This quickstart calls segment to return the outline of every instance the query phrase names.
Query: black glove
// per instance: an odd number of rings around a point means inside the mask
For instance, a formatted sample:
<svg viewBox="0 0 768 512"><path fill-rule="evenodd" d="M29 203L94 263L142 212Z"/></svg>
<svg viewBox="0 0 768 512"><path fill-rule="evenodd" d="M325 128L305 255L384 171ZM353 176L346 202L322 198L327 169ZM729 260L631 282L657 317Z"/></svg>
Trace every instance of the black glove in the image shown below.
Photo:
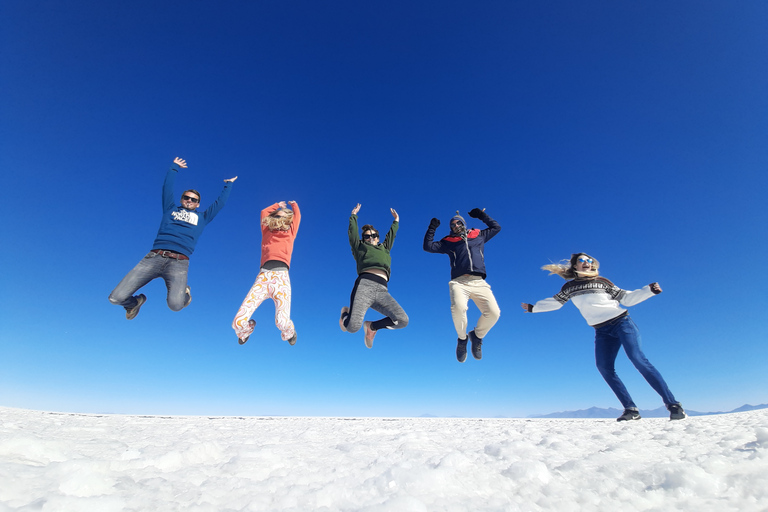
<svg viewBox="0 0 768 512"><path fill-rule="evenodd" d="M479 219L483 217L481 216L485 216L484 211L478 208L474 208L469 212L468 213L469 216L473 218L477 218Z"/></svg>
<svg viewBox="0 0 768 512"><path fill-rule="evenodd" d="M436 218L432 218L430 222L429 228L431 229L435 229L440 226L440 220Z"/></svg>

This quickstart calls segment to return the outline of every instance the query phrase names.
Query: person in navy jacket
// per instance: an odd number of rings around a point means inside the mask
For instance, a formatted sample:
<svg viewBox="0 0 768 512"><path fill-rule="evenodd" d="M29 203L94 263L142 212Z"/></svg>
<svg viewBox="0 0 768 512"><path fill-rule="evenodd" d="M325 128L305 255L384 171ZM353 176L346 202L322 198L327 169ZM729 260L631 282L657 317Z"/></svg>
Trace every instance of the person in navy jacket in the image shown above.
<svg viewBox="0 0 768 512"><path fill-rule="evenodd" d="M163 214L159 229L151 250L122 280L110 294L109 301L113 304L123 306L126 310L126 318L130 320L136 317L142 304L147 300L144 294L134 296L135 292L154 279L160 277L164 279L168 290L167 301L169 308L174 311L179 311L191 303L191 292L187 282L189 259L203 231L223 207L229 197L233 183L237 177L224 180L225 186L217 200L202 213L197 211L200 201L200 193L193 189L187 190L181 196L181 204L177 206L174 200L174 186L176 178L181 169L188 168L185 160L177 157L166 175L162 191L162 200Z"/></svg>
<svg viewBox="0 0 768 512"><path fill-rule="evenodd" d="M470 217L479 219L487 225L487 229L468 229L463 217L457 214L450 221L451 233L435 243L434 236L437 228L440 224L439 219L433 218L425 235L423 247L426 252L446 254L450 257L451 277L449 284L452 317L458 337L456 355L458 362L465 362L467 354L467 341L471 338L471 348L474 359L482 359L482 340L497 321L500 315L500 310L490 286L486 281L486 271L484 257L484 244L501 231L500 225L486 213L484 209L475 208L468 213ZM467 313L469 300L473 301L482 314L473 330L467 333Z"/></svg>

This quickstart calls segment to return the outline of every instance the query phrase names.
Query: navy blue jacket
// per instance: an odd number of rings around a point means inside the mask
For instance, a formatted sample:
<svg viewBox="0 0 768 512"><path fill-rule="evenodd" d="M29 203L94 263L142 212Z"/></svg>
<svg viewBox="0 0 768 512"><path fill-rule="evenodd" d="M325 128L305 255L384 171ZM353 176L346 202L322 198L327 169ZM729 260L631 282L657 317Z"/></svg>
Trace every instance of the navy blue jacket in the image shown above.
<svg viewBox="0 0 768 512"><path fill-rule="evenodd" d="M483 230L473 229L469 230L463 235L456 235L452 233L437 242L433 241L436 228L430 227L425 234L423 247L425 251L435 253L446 254L450 257L451 269L451 280L466 274L481 276L485 280L486 272L484 260L484 244L498 233L501 229L500 225L484 212L479 219L489 227Z"/></svg>
<svg viewBox="0 0 768 512"><path fill-rule="evenodd" d="M231 192L232 182L226 182L224 188L217 200L202 213L192 210L188 210L176 205L174 198L174 185L179 169L175 163L167 172L162 191L163 216L152 249L171 250L189 256L193 253L197 242L204 229L213 219L225 204Z"/></svg>

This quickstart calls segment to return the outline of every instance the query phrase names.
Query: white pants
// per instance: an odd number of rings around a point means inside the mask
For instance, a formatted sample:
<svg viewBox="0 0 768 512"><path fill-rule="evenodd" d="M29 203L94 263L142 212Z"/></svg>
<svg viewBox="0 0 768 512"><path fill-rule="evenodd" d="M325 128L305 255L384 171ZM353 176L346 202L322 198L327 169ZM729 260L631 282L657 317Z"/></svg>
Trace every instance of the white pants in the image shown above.
<svg viewBox="0 0 768 512"><path fill-rule="evenodd" d="M457 334L460 339L467 339L467 313L469 300L473 300L475 304L482 313L474 330L476 336L482 339L494 325L500 317L500 310L489 284L480 276L464 275L450 281L449 286L451 302L451 312Z"/></svg>

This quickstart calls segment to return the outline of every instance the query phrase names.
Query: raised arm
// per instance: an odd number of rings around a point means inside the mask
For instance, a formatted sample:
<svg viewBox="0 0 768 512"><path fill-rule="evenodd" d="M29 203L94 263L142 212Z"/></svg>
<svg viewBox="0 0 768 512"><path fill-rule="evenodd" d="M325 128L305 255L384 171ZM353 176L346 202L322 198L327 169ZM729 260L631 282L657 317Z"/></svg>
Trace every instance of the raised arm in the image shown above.
<svg viewBox="0 0 768 512"><path fill-rule="evenodd" d="M479 219L489 227L481 231L485 241L488 241L501 231L501 226L485 212L485 209L473 208L468 214L470 217Z"/></svg>
<svg viewBox="0 0 768 512"><path fill-rule="evenodd" d="M432 218L430 222L429 226L425 234L423 245L423 249L428 252L437 253L443 253L442 246L442 241L434 242L434 237L436 230L440 225L440 220L436 218Z"/></svg>
<svg viewBox="0 0 768 512"><path fill-rule="evenodd" d="M162 190L162 204L163 212L174 208L176 204L174 193L175 182L177 175L181 168L187 168L187 163L182 159L177 156L174 160L172 165L166 174Z"/></svg>
<svg viewBox="0 0 768 512"><path fill-rule="evenodd" d="M399 228L399 216L394 209L390 208L390 210L394 218L390 228L384 240L383 245L387 250L391 250L395 240L396 234Z"/></svg>
<svg viewBox="0 0 768 512"><path fill-rule="evenodd" d="M348 233L350 245L354 254L355 249L360 241L359 237L358 220L357 214L362 206L359 202L353 209L350 216L349 222Z"/></svg>

